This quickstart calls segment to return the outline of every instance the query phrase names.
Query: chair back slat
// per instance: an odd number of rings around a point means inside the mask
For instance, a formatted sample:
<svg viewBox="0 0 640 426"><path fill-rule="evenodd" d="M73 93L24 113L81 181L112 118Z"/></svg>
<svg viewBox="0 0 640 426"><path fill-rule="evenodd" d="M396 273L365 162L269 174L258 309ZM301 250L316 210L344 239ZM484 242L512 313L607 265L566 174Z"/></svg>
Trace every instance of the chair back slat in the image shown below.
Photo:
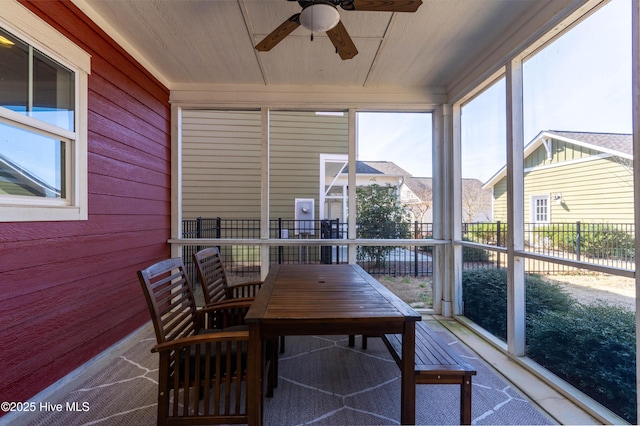
<svg viewBox="0 0 640 426"><path fill-rule="evenodd" d="M191 290L191 285L181 258L172 258L157 263L145 269L138 271L138 275L143 289L152 318L158 344L180 337L190 336L196 333L199 326L196 310L195 299Z"/></svg>
<svg viewBox="0 0 640 426"><path fill-rule="evenodd" d="M192 255L198 272L198 276L203 289L205 303L209 304L221 301L227 298L227 293L228 283L223 261L219 249L215 247L211 247L200 250Z"/></svg>

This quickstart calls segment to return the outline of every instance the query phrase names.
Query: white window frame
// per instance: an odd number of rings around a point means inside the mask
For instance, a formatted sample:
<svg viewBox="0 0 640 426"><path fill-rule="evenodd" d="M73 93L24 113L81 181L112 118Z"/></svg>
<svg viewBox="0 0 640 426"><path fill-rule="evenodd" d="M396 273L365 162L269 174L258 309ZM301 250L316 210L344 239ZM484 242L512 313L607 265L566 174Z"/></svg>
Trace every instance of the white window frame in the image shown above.
<svg viewBox="0 0 640 426"><path fill-rule="evenodd" d="M546 224L550 223L551 219L551 211L550 194L544 195L532 195L530 198L530 217L531 223L536 224ZM546 202L546 220L538 220L537 206L536 202L539 200L542 200Z"/></svg>
<svg viewBox="0 0 640 426"><path fill-rule="evenodd" d="M90 71L90 55L72 42L48 24L16 1L3 2L0 12L0 27L75 73L75 131L70 131L4 108L0 106L0 122L64 141L67 145L66 174L66 198L62 199L22 196L0 196L0 222L55 221L88 220L88 168L87 164L88 78Z"/></svg>

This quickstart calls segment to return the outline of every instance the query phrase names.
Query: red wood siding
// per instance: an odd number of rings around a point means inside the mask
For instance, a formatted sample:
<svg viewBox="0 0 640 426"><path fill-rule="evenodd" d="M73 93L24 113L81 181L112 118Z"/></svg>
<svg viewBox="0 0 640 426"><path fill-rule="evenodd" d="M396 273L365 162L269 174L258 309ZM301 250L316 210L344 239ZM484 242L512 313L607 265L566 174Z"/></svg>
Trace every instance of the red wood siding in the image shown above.
<svg viewBox="0 0 640 426"><path fill-rule="evenodd" d="M74 222L0 223L0 343L0 396L2 401L25 401L132 332L150 319L136 274L137 270L171 255L166 240L170 237L170 118L169 91L128 55L69 1L22 1L23 4L89 53L92 67L89 78L88 157L89 220Z"/></svg>

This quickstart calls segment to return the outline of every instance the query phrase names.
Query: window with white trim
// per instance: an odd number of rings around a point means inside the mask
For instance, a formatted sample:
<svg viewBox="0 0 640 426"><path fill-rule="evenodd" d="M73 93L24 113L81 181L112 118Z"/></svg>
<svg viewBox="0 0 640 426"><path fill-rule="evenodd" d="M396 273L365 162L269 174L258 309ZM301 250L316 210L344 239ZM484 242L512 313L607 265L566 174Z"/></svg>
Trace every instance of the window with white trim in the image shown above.
<svg viewBox="0 0 640 426"><path fill-rule="evenodd" d="M549 223L549 198L551 198L548 195L544 196L531 196L531 222L536 223Z"/></svg>
<svg viewBox="0 0 640 426"><path fill-rule="evenodd" d="M8 2L0 17L0 221L86 220L88 216L87 207L87 83L90 64L88 54L20 5ZM20 28L12 27L12 23L20 23Z"/></svg>

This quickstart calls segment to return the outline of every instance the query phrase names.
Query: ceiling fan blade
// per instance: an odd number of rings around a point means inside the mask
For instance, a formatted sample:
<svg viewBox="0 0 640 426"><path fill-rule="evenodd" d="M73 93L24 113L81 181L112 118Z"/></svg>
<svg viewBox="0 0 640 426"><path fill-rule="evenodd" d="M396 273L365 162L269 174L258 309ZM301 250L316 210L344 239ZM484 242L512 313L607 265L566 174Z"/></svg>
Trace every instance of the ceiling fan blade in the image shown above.
<svg viewBox="0 0 640 426"><path fill-rule="evenodd" d="M372 11L408 12L416 12L416 11L422 3L422 0L344 0L341 5L344 10Z"/></svg>
<svg viewBox="0 0 640 426"><path fill-rule="evenodd" d="M350 59L357 55L358 51L342 22L340 21L335 27L326 32L331 41L335 47L338 53L343 60Z"/></svg>
<svg viewBox="0 0 640 426"><path fill-rule="evenodd" d="M299 16L301 15L299 13L293 15L279 26L262 40L262 41L254 47L259 51L269 51L300 25Z"/></svg>

